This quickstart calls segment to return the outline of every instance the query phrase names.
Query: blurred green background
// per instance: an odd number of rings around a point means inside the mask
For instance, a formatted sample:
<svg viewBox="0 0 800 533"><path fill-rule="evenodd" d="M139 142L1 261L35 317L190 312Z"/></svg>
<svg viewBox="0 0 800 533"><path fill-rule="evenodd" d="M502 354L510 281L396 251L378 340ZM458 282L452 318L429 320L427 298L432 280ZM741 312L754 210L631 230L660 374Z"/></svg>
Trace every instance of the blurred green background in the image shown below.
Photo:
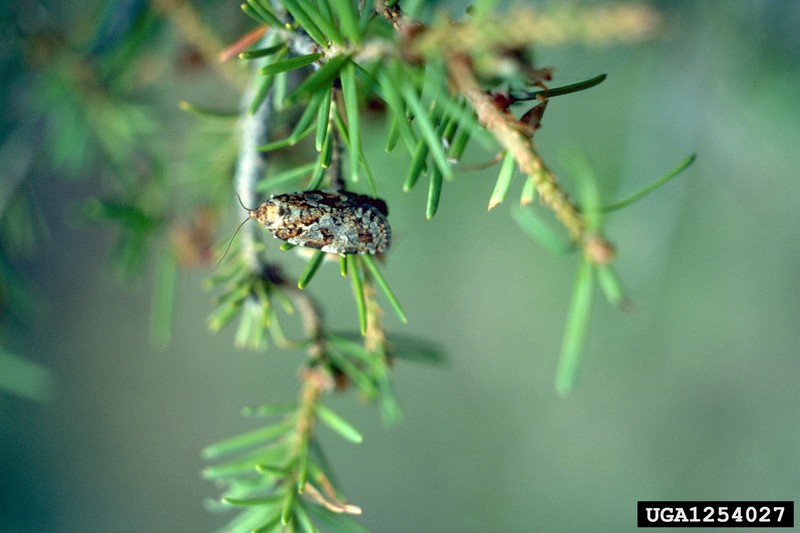
<svg viewBox="0 0 800 533"><path fill-rule="evenodd" d="M689 170L649 197L608 218L608 236L619 248L616 265L635 307L625 314L597 299L584 367L575 394L558 399L552 387L576 259L551 256L526 237L509 216L515 197L491 212L485 211L496 171L462 174L446 185L437 217L424 219L425 186L403 195L399 190L407 159L402 153L384 154L379 120L366 148L391 212L394 243L383 270L410 318L405 326L387 311L389 330L437 341L449 359L440 368L399 363L393 381L407 419L395 428L382 427L378 411L347 395L330 400L332 407L363 431L365 442L354 447L321 427L322 439L350 501L364 509L361 523L377 532L460 531L627 531L635 529L637 500L796 500L800 490L800 126L800 3L791 1L653 2L667 21L663 35L650 42L597 48L576 45L538 50L538 62L557 67L555 86L607 73L609 78L596 89L552 100L536 143L559 175L558 155L566 147L579 146L594 164L607 200L618 199L646 185L694 151L699 157ZM256 425L237 414L243 405L294 400L298 389L296 374L305 354L271 347L266 353L234 350L232 328L212 336L204 325L212 297L200 287L211 268L181 273L173 340L167 348L154 348L147 339L150 306L149 275L139 288L116 284L105 265L115 234L109 227L76 224L75 205L102 185L99 179L64 181L55 173L38 172L28 181L51 233L33 257L16 263L33 287L34 323L12 327L3 337L16 353L51 370L56 384L50 401L42 403L0 393L0 531L126 532L209 531L233 517L207 513L202 503L219 490L199 477L202 447ZM311 285L333 329L352 329L357 317L349 284L334 265L326 265ZM168 99L214 102L219 85L200 74L177 77ZM24 8L3 6L3 33L21 28L40 4L26 2ZM235 1L213 6L232 41L241 14ZM6 98L3 136L25 120L16 101ZM188 131L198 121L183 117L158 125L163 131ZM26 85L8 75L3 95L26 98ZM297 274L304 261L287 253L286 269ZM239 212L219 229L220 240L233 231ZM229 91L218 99L234 108L239 96ZM7 74L14 48L1 49Z"/></svg>

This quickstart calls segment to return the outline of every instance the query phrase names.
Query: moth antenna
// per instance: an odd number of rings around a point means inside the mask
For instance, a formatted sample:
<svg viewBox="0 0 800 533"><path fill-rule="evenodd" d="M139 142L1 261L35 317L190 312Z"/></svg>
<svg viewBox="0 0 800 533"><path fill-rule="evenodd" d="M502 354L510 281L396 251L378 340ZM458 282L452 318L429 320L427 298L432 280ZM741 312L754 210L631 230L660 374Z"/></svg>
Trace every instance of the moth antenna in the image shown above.
<svg viewBox="0 0 800 533"><path fill-rule="evenodd" d="M250 216L239 225L230 240L225 252L222 257L217 264L217 268L221 262L226 256L232 244L233 240L238 232L241 228L250 218L254 218L254 210L248 208L244 205L238 192L237 191L236 195L239 202L242 207L247 210Z"/></svg>
<svg viewBox="0 0 800 533"><path fill-rule="evenodd" d="M239 194L237 191L236 195L239 202L242 207L249 212L253 210L244 206L244 205Z"/></svg>
<svg viewBox="0 0 800 533"><path fill-rule="evenodd" d="M222 257L217 264L216 267L220 267L219 266L221 262L226 256L232 244L233 240L238 232L245 223L253 217L249 217L243 221L237 228L230 240L225 252Z"/></svg>

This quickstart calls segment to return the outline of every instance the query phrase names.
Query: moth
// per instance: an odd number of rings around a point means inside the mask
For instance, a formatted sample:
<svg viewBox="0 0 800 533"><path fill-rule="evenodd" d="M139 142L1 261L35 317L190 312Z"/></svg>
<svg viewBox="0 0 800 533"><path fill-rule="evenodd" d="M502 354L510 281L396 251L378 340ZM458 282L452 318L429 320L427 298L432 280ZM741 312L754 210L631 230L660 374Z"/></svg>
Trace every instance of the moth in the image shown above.
<svg viewBox="0 0 800 533"><path fill-rule="evenodd" d="M391 229L387 220L388 210L383 200L346 192L305 191L280 195L273 195L257 209L250 209L242 205L249 215L240 225L236 232L250 219L256 219L278 238L292 244L321 250L328 253L347 254L381 254L388 251L391 241ZM226 256L234 237L219 262Z"/></svg>
<svg viewBox="0 0 800 533"><path fill-rule="evenodd" d="M273 196L256 209L247 209L250 219L256 219L277 238L292 244L321 250L325 252L341 254L382 254L388 250L391 242L391 230L387 219L388 211L384 200L343 192L306 191Z"/></svg>

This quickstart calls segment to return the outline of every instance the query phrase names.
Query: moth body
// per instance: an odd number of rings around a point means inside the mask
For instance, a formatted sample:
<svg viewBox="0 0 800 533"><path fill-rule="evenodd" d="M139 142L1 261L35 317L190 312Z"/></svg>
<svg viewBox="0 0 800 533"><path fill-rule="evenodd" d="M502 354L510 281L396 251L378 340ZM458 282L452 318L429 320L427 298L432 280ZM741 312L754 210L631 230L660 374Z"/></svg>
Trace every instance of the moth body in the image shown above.
<svg viewBox="0 0 800 533"><path fill-rule="evenodd" d="M250 218L255 218L277 238L293 244L321 250L325 252L343 254L382 254L388 250L391 240L391 230L387 219L385 205L382 201L354 194L317 191L307 191L273 196L257 209L249 211Z"/></svg>

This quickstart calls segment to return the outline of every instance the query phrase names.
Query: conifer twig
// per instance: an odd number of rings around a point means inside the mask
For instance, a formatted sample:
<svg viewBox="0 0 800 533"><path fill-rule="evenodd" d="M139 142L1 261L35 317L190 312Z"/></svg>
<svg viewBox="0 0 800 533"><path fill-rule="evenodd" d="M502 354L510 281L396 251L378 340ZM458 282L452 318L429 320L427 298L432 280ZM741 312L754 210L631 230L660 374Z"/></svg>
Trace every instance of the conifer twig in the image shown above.
<svg viewBox="0 0 800 533"><path fill-rule="evenodd" d="M257 147L268 143L269 137L268 129L272 114L272 90L271 87L266 97L254 114L250 115L248 111L251 102L256 92L256 85L260 80L255 79L245 92L242 98L242 111L239 126L240 145L233 182L235 190L243 205L252 208L256 208L255 185L265 172L269 156L268 152L258 151ZM262 266L257 253L256 240L257 227L253 225L244 225L242 240L242 250L250 269L255 272L259 271Z"/></svg>
<svg viewBox="0 0 800 533"><path fill-rule="evenodd" d="M479 122L491 133L504 148L513 154L521 171L532 178L542 203L552 209L559 221L564 225L573 241L582 247L587 258L591 263L608 264L613 258L613 247L599 235L587 233L583 217L561 186L557 182L554 175L547 167L535 147L531 138L523 132L513 114L499 106L490 93L483 90L473 75L469 57L463 54L454 54L449 57L448 68L455 89L466 97L475 111Z"/></svg>
<svg viewBox="0 0 800 533"><path fill-rule="evenodd" d="M614 258L613 247L597 234L588 234L582 215L545 164L522 124L504 107L498 103L492 94L481 87L473 71L472 61L465 48L454 47L451 41L445 58L453 90L466 98L475 112L479 123L490 132L501 145L514 156L521 171L532 179L542 203L551 209L567 230L572 240L583 248L585 256L591 263L606 264ZM397 3L391 6L385 2L378 0L375 7L400 33L417 41L424 40L426 28L404 16Z"/></svg>
<svg viewBox="0 0 800 533"><path fill-rule="evenodd" d="M582 218L563 190L556 182L553 175L545 165L530 139L519 128L516 118L508 111L500 108L492 98L490 94L482 89L472 73L469 57L462 54L454 54L449 59L448 66L455 89L467 98L475 111L479 122L490 131L504 148L514 154L521 171L533 178L543 203L551 208L568 231L572 239L578 243L583 239L584 225Z"/></svg>

